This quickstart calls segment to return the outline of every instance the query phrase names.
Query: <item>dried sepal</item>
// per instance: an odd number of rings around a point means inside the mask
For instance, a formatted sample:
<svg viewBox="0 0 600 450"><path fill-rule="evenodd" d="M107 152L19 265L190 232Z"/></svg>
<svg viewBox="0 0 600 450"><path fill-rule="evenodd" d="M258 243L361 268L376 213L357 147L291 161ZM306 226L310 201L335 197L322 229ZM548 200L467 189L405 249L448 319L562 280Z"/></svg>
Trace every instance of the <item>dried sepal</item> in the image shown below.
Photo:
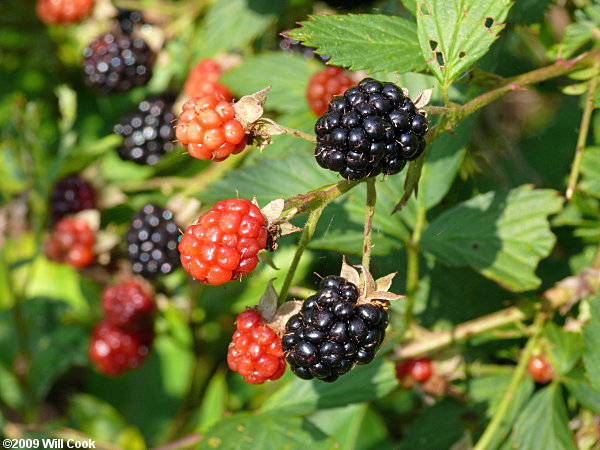
<svg viewBox="0 0 600 450"><path fill-rule="evenodd" d="M269 86L264 89L253 94L247 95L243 97L237 102L236 101L233 105L235 112L235 117L242 125L247 133L252 134L255 123L261 118L264 111L263 105L266 100L268 91L271 87Z"/></svg>
<svg viewBox="0 0 600 450"><path fill-rule="evenodd" d="M376 280L376 290L379 291L388 291L392 284L393 279L397 274L399 272L394 272L387 275Z"/></svg>
<svg viewBox="0 0 600 450"><path fill-rule="evenodd" d="M265 249L261 249L257 254L258 260L265 263L268 265L272 268L276 270L280 270L276 265L272 257L271 252Z"/></svg>
<svg viewBox="0 0 600 450"><path fill-rule="evenodd" d="M345 279L349 282L355 284L358 288L360 284L360 276L357 270L353 267L347 264L345 256L343 256L342 262L342 266L340 276Z"/></svg>
<svg viewBox="0 0 600 450"><path fill-rule="evenodd" d="M86 223L94 233L97 233L100 228L100 211L97 209L87 209L73 214L73 217Z"/></svg>
<svg viewBox="0 0 600 450"><path fill-rule="evenodd" d="M283 236L297 232L302 230L302 229L292 224L286 220L280 218L283 212L285 203L284 199L276 199L267 204L261 211L266 220L267 231L268 233L267 248L271 251L275 251L277 248L277 239Z"/></svg>
<svg viewBox="0 0 600 450"><path fill-rule="evenodd" d="M273 317L267 324L280 338L285 334L285 326L289 319L294 315L300 312L303 302L296 300L288 301L282 304L276 311Z"/></svg>
<svg viewBox="0 0 600 450"><path fill-rule="evenodd" d="M433 88L429 88L424 91L418 95L414 102L415 107L419 110L426 106L430 101L432 96L433 90Z"/></svg>

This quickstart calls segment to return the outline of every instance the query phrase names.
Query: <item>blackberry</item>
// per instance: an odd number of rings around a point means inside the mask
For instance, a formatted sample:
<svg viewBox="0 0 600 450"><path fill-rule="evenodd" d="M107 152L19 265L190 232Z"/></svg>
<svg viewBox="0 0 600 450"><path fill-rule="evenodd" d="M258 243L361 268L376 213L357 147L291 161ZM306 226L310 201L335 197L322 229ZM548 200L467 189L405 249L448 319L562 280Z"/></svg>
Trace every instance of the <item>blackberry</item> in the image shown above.
<svg viewBox="0 0 600 450"><path fill-rule="evenodd" d="M372 361L385 336L385 329L388 323L388 312L383 308L373 304L357 304L359 292L357 287L343 278L335 276L331 276L322 280L319 292L305 300L300 312L288 320L282 342L286 357L293 373L304 379L318 378L323 381L332 382L349 371L357 364L366 364Z"/></svg>
<svg viewBox="0 0 600 450"><path fill-rule="evenodd" d="M317 145L315 151L315 158L320 166L339 173L348 180L358 180L383 173L389 175L398 173L403 169L407 162L418 158L426 147L424 136L428 128L428 122L425 116L419 113L411 100L404 97L403 91L393 83L385 83L366 77L357 86L347 89L343 95L335 96L329 103L327 110L316 122Z"/></svg>
<svg viewBox="0 0 600 450"><path fill-rule="evenodd" d="M68 215L84 210L95 208L95 192L91 185L84 179L78 175L74 174L61 179L55 183L52 190L50 200L50 207L52 216L55 221L60 219Z"/></svg>
<svg viewBox="0 0 600 450"><path fill-rule="evenodd" d="M121 31L126 34L132 34L135 28L136 24L143 25L144 23L141 11L130 10L121 8L118 8L118 12L117 17L118 25Z"/></svg>
<svg viewBox="0 0 600 450"><path fill-rule="evenodd" d="M142 165L154 165L159 162L163 155L171 151L174 147L175 132L172 122L176 119L171 110L172 105L164 99L158 98L147 98L140 103L136 112L124 116L114 128L115 133L123 136L124 140L118 151L120 157L124 160L129 160Z"/></svg>
<svg viewBox="0 0 600 450"><path fill-rule="evenodd" d="M167 274L173 271L179 264L178 240L180 233L171 212L154 204L150 203L134 214L126 236L128 244L128 254L132 264L133 273L139 274L147 278L152 278L161 273Z"/></svg>
<svg viewBox="0 0 600 450"><path fill-rule="evenodd" d="M136 87L145 85L151 77L155 55L148 45L143 39L135 38L127 34L120 34L106 33L95 39L83 52L84 59L83 66L86 84L104 93L124 92Z"/></svg>

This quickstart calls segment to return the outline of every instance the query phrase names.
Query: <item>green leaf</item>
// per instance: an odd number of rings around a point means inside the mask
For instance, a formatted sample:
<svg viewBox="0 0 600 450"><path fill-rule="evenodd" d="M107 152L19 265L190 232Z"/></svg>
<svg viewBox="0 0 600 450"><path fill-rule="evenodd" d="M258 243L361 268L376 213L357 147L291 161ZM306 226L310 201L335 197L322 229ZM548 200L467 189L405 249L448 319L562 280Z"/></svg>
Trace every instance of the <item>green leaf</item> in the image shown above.
<svg viewBox="0 0 600 450"><path fill-rule="evenodd" d="M118 444L124 448L129 450L145 449L146 447L144 440L140 433L136 428L129 426L121 415L109 404L89 394L80 393L73 395L70 399L70 403L71 407L69 411L71 419L76 423L78 429L95 440L107 443Z"/></svg>
<svg viewBox="0 0 600 450"><path fill-rule="evenodd" d="M200 199L208 203L214 203L224 198L240 196L246 198L256 196L261 206L274 199L292 196L309 191L330 183L334 183L339 180L333 172L323 170L315 163L313 155L293 153L289 157L282 159L264 159L258 164L250 166L245 166L241 169L228 171L225 177L215 183L211 183L207 190L199 194Z"/></svg>
<svg viewBox="0 0 600 450"><path fill-rule="evenodd" d="M586 379L583 368L577 367L562 380L569 391L582 406L590 410L596 414L600 414L600 391L597 390L590 386L589 381Z"/></svg>
<svg viewBox="0 0 600 450"><path fill-rule="evenodd" d="M287 0L274 1L266 0L229 0L214 2L206 17L202 28L203 32L199 39L203 39L203 49L205 54L212 55L220 51L226 51L240 49L250 46L253 40L262 35L269 26L275 22L287 5Z"/></svg>
<svg viewBox="0 0 600 450"><path fill-rule="evenodd" d="M488 402L486 414L490 419L496 411L509 385L512 374L505 375L497 375L475 378L469 382L469 393L473 401L478 402ZM515 391L513 398L499 427L488 445L488 450L496 449L506 437L518 415L526 404L534 390L534 383L529 377L525 377L520 380Z"/></svg>
<svg viewBox="0 0 600 450"><path fill-rule="evenodd" d="M334 442L308 421L304 419L281 414L261 414L239 413L218 422L202 435L202 439L199 445L200 449L242 450L246 449L251 450L259 449L263 450L298 449L312 449L331 448Z"/></svg>
<svg viewBox="0 0 600 450"><path fill-rule="evenodd" d="M383 397L397 387L398 383L395 376L394 365L379 358L366 366L358 366L349 373L334 383L325 383L317 380L305 381L289 375L293 380L271 396L263 406L263 411L273 411L280 415L295 414L305 414L320 409L333 408L372 400Z"/></svg>
<svg viewBox="0 0 600 450"><path fill-rule="evenodd" d="M477 196L455 206L439 216L425 229L421 241L421 247L452 267L470 266L509 289L515 291L523 291L538 288L541 282L534 272L540 259L548 255L555 242L555 236L551 233L547 216L561 210L562 200L554 190L533 189L531 185L524 185L507 192L491 192Z"/></svg>
<svg viewBox="0 0 600 450"><path fill-rule="evenodd" d="M520 414L509 440L508 448L517 448L521 450L537 450L541 449L550 450L559 449L572 450L576 448L568 427L568 418L562 395L560 384L554 383L537 392Z"/></svg>
<svg viewBox="0 0 600 450"><path fill-rule="evenodd" d="M583 153L581 168L582 178L579 187L581 190L595 197L600 198L600 147L587 147Z"/></svg>
<svg viewBox="0 0 600 450"><path fill-rule="evenodd" d="M402 0L402 4L414 15L416 15L417 8L417 4L416 0Z"/></svg>
<svg viewBox="0 0 600 450"><path fill-rule="evenodd" d="M219 80L231 88L239 97L253 93L271 85L264 108L287 112L303 111L308 108L305 95L309 79L321 66L313 59L309 59L301 55L281 52L267 52L255 57L246 59L242 65L224 74Z"/></svg>
<svg viewBox="0 0 600 450"><path fill-rule="evenodd" d="M419 2L417 14L418 36L423 56L428 66L444 86L448 86L459 77L486 53L505 26L505 19L513 2L508 0L424 0Z"/></svg>
<svg viewBox="0 0 600 450"><path fill-rule="evenodd" d="M401 449L437 450L440 449L450 449L456 441L460 439L467 426L467 424L461 420L461 416L467 413L466 407L453 400L445 399L430 407L424 408L416 419L407 430L401 443Z"/></svg>
<svg viewBox="0 0 600 450"><path fill-rule="evenodd" d="M301 27L292 30L287 33L289 37L302 42L306 45L317 48L317 53L331 57L330 63L339 66L348 67L353 70L366 70L370 72L395 72L399 73L422 70L425 65L416 40L417 28L414 23L399 17L366 14L362 15L347 15L313 16L308 20L300 23Z"/></svg>
<svg viewBox="0 0 600 450"><path fill-rule="evenodd" d="M581 333L566 331L554 323L550 322L545 325L544 333L550 344L549 349L554 368L558 374L566 374L572 369L582 356L583 352L583 337Z"/></svg>
<svg viewBox="0 0 600 450"><path fill-rule="evenodd" d="M594 299L589 302L591 315L590 322L583 328L584 340L584 351L583 360L587 375L592 385L596 390L600 390L600 352L597 351L600 347L600 295L597 295Z"/></svg>
<svg viewBox="0 0 600 450"><path fill-rule="evenodd" d="M77 97L75 91L65 85L60 85L55 90L58 99L60 114L61 115L60 126L61 133L65 134L71 130L75 121L77 113Z"/></svg>
<svg viewBox="0 0 600 450"><path fill-rule="evenodd" d="M548 59L553 60L561 58L565 59L571 57L580 49L588 43L598 40L598 29L600 26L600 4L595 2L579 10L575 10L575 22L568 25L565 29L562 41L551 48L547 53Z"/></svg>
<svg viewBox="0 0 600 450"><path fill-rule="evenodd" d="M199 413L199 419L197 426L198 430L203 430L213 425L225 417L227 405L227 397L228 393L227 388L227 383L224 374L221 372L217 372L210 380L207 387L200 406Z"/></svg>

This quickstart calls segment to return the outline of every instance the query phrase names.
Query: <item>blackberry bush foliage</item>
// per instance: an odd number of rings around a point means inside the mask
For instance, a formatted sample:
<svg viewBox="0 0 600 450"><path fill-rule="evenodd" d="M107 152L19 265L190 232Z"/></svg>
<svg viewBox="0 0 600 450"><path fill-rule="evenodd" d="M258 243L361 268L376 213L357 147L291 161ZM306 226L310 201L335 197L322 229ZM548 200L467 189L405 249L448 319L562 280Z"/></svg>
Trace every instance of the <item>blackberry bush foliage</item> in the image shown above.
<svg viewBox="0 0 600 450"><path fill-rule="evenodd" d="M0 422L8 440L76 436L101 448L357 448L588 449L600 447L597 418L600 413L600 142L599 129L600 7L598 1L424 0L289 1L201 0L1 0L0 73L6 77L0 95Z"/></svg>
<svg viewBox="0 0 600 450"><path fill-rule="evenodd" d="M133 272L148 278L152 278L158 275L171 273L179 264L179 253L177 249L180 233L171 212L151 203L146 205L133 215L126 237L127 243L127 251Z"/></svg>

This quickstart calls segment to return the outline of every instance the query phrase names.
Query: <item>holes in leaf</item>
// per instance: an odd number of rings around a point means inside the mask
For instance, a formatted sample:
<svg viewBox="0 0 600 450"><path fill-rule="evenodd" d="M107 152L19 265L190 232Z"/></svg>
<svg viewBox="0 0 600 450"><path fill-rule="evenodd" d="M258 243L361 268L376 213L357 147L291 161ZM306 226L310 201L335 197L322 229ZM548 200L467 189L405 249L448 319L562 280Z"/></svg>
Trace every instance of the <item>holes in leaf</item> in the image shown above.
<svg viewBox="0 0 600 450"><path fill-rule="evenodd" d="M430 10L429 9L429 5L425 2L421 2L418 7L418 9L421 15L425 17L426 16L430 16L431 14Z"/></svg>
<svg viewBox="0 0 600 450"><path fill-rule="evenodd" d="M433 40L429 40L429 44L431 51L435 51L438 45L438 42Z"/></svg>
<svg viewBox="0 0 600 450"><path fill-rule="evenodd" d="M463 51L460 51L458 55L459 60L460 59L463 59L466 55L467 54Z"/></svg>
<svg viewBox="0 0 600 450"><path fill-rule="evenodd" d="M445 62L443 53L438 51L439 52L435 52L436 54L436 59L438 64L442 69L445 65Z"/></svg>
<svg viewBox="0 0 600 450"><path fill-rule="evenodd" d="M489 17L485 19L484 26L489 29L491 28L494 23L494 19L490 17Z"/></svg>

